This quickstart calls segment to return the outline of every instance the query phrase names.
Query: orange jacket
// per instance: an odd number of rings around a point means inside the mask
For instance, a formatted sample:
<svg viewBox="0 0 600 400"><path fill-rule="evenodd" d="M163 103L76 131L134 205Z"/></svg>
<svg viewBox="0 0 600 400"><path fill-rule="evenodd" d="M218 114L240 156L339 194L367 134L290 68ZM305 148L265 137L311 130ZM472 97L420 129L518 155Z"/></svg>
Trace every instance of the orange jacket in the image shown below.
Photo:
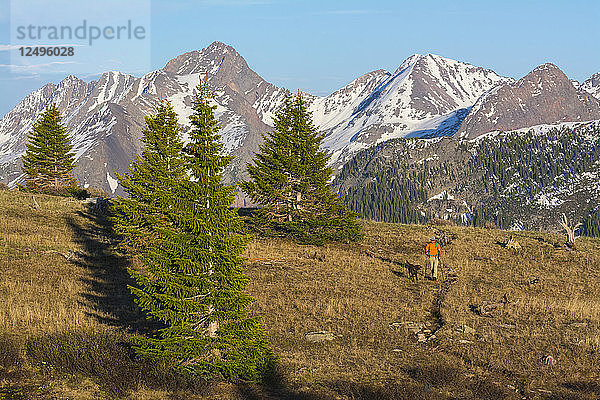
<svg viewBox="0 0 600 400"><path fill-rule="evenodd" d="M441 250L440 245L436 242L429 242L426 246L426 255L431 256L439 256Z"/></svg>

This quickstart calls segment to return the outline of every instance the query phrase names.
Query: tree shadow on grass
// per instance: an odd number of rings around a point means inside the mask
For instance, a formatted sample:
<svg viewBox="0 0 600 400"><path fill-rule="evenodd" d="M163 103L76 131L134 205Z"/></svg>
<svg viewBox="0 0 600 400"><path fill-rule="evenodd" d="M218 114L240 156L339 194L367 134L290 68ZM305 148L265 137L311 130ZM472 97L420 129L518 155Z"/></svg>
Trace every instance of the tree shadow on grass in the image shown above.
<svg viewBox="0 0 600 400"><path fill-rule="evenodd" d="M269 376L262 384L239 384L237 388L240 400L327 400L334 398L338 398L340 394L349 395L354 399L376 399L385 400L395 398L382 396L380 390L365 385L345 382L325 382L321 385L324 389L320 390L313 388L294 388L281 372L276 372Z"/></svg>
<svg viewBox="0 0 600 400"><path fill-rule="evenodd" d="M146 319L143 313L135 303L134 298L128 287L133 281L126 270L130 264L129 258L117 251L117 241L112 231L110 222L106 215L97 214L90 209L76 213L79 218L68 217L66 221L73 233L73 241L79 245L81 249L71 261L75 264L85 269L90 273L83 280L85 291L81 293L83 299L80 304L88 309L87 314L95 318L102 324L117 327L133 333L144 333L152 330L157 327Z"/></svg>
<svg viewBox="0 0 600 400"><path fill-rule="evenodd" d="M364 382L358 382L335 380L321 382L317 387L300 389L288 380L280 368L276 367L273 373L261 384L245 384L238 385L239 399L244 400L326 400L338 398L347 398L357 400L425 400L448 399L449 397L442 394L427 382L423 383L418 381L386 382L379 384Z"/></svg>
<svg viewBox="0 0 600 400"><path fill-rule="evenodd" d="M578 381L572 380L574 381L568 381L562 384L563 387L577 393L596 396L600 399L600 383L592 381L583 381L585 380Z"/></svg>

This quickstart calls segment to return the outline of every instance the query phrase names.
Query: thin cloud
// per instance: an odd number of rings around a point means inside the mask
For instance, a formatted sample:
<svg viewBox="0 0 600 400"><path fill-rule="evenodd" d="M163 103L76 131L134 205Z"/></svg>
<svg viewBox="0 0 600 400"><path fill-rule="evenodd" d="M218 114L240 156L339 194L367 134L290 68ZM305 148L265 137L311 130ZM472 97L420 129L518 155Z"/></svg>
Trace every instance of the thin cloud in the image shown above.
<svg viewBox="0 0 600 400"><path fill-rule="evenodd" d="M6 79L1 79L4 81L12 81L30 79L37 79L41 78L41 75L37 73L30 73L32 74L22 75L11 75L10 78Z"/></svg>
<svg viewBox="0 0 600 400"><path fill-rule="evenodd" d="M264 0L202 0L197 3L204 6L244 6L263 5L272 4L272 1Z"/></svg>
<svg viewBox="0 0 600 400"><path fill-rule="evenodd" d="M69 61L58 61L54 62L40 64L25 65L7 64L0 64L0 67L5 68L9 68L17 70L26 71L34 71L58 65L74 64L78 64L80 63Z"/></svg>
<svg viewBox="0 0 600 400"><path fill-rule="evenodd" d="M316 15L357 15L378 14L383 12L379 10L365 10L349 9L347 10L334 10L318 12L314 13Z"/></svg>

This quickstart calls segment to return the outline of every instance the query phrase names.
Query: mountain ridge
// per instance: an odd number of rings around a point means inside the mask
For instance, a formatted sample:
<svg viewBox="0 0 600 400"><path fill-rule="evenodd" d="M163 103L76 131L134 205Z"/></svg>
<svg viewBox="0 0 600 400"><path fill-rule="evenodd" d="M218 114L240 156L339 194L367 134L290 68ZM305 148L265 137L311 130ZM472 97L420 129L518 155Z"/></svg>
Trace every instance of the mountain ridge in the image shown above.
<svg viewBox="0 0 600 400"><path fill-rule="evenodd" d="M566 122L582 122L600 119L600 101L581 88L576 88L565 74L555 65L551 63L546 63L537 67L518 81L501 85L477 101L457 132L460 137L471 138L496 130L511 130L543 124Z"/></svg>
<svg viewBox="0 0 600 400"><path fill-rule="evenodd" d="M77 158L75 174L81 185L102 188L112 195L123 194L115 184L117 174L127 171L129 164L141 150L140 137L145 118L163 98L169 100L178 114L184 137L189 126L193 90L201 78L215 91L216 116L222 127L223 151L236 157L224 176L226 183L234 183L246 177L245 166L252 158L265 133L272 129L273 117L289 91L266 81L250 68L245 59L232 47L220 42L215 42L203 49L187 52L168 61L162 68L137 77L116 71L105 72L97 80L86 82L70 74L57 84L49 83L27 96L0 120L0 180L13 186L21 178L19 157L23 154L29 130L45 106L55 101L63 114L67 130L72 136ZM500 86L515 83L514 79L502 77L491 70L431 54L414 54L403 61L394 73L379 69L363 74L327 96L316 96L304 93L315 123L324 133L323 147L331 154L331 163L336 172L360 150L393 138L450 136L455 134L476 103ZM598 79L591 78L580 86L588 93L598 86ZM243 205L241 197L238 204Z"/></svg>

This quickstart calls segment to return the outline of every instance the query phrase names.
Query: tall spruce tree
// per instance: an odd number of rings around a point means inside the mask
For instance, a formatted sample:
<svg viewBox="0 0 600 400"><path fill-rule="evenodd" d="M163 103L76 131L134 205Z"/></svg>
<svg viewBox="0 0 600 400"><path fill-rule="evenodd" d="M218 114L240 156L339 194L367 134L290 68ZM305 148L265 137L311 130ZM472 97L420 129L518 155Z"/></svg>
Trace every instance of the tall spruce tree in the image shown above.
<svg viewBox="0 0 600 400"><path fill-rule="evenodd" d="M247 166L251 180L241 185L251 200L263 207L254 217L254 223L257 228L269 234L282 235L291 235L301 242L319 244L329 240L357 240L362 237L360 225L356 222L356 214L347 210L341 199L331 191L329 183L332 172L327 166L328 156L320 148L323 139L322 135L313 124L311 114L307 109L300 91L296 96L287 95L282 107L276 115L274 122L275 130L267 136L252 164Z"/></svg>
<svg viewBox="0 0 600 400"><path fill-rule="evenodd" d="M27 146L26 152L22 158L23 164L22 170L26 176L26 187L31 190L40 191L51 191L55 192L76 185L72 172L74 167L74 154L65 128L62 124L60 112L55 104L50 104L42 114L40 119L34 124Z"/></svg>
<svg viewBox="0 0 600 400"><path fill-rule="evenodd" d="M273 355L267 344L260 319L249 315L246 308L254 299L243 293L249 279L244 275L242 254L247 238L237 233L241 230L241 222L231 207L234 191L221 183L221 172L231 159L219 154L222 146L218 141L218 128L210 102L211 94L202 83L194 100L190 143L183 149L176 125L176 116L169 106L148 122L148 128L144 133L146 148L143 158L134 165L128 177L121 180L131 197L118 202L117 231L123 234L126 243L135 247L142 264L141 271L129 271L138 285L131 288L139 304L151 318L165 324L154 337L140 337L136 339L136 350L140 356L171 363L191 374L207 377L218 375L231 379L259 380L271 365Z"/></svg>

